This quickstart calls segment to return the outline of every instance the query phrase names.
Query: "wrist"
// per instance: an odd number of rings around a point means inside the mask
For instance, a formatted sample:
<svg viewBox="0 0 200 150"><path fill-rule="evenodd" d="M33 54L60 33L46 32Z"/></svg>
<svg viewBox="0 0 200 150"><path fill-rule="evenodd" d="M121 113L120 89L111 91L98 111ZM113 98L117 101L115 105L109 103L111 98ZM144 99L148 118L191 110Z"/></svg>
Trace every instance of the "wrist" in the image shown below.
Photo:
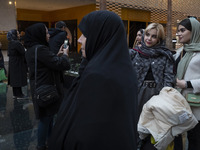
<svg viewBox="0 0 200 150"><path fill-rule="evenodd" d="M185 88L188 88L188 85L186 80L185 84Z"/></svg>
<svg viewBox="0 0 200 150"><path fill-rule="evenodd" d="M68 54L67 53L63 53L64 56L65 54L68 58Z"/></svg>

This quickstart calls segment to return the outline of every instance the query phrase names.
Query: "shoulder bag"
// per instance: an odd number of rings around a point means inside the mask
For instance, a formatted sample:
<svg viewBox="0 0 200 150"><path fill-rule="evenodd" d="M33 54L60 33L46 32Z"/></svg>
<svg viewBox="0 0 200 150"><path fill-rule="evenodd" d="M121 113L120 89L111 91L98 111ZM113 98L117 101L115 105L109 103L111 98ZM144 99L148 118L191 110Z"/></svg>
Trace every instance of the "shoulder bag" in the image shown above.
<svg viewBox="0 0 200 150"><path fill-rule="evenodd" d="M189 93L186 95L186 99L190 106L199 107L200 107L200 94L197 94Z"/></svg>
<svg viewBox="0 0 200 150"><path fill-rule="evenodd" d="M37 87L37 48L39 47L36 47L35 52L35 97L36 101L40 107L47 107L47 106L52 104L56 102L57 101L59 97L56 87L55 82L55 77L53 73L54 81L54 85L46 84L41 85Z"/></svg>

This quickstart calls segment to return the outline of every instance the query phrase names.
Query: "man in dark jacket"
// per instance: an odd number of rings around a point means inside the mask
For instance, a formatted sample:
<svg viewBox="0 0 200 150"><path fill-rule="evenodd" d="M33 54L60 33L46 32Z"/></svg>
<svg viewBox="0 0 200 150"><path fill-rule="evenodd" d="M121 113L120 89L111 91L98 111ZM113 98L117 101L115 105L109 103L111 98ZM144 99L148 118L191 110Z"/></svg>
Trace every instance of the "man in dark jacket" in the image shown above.
<svg viewBox="0 0 200 150"><path fill-rule="evenodd" d="M50 30L48 31L50 35L49 44L50 49L53 53L57 54L62 44L64 44L64 41L67 40L67 32L65 30L66 26L65 22L61 21L58 21L57 23L56 21L55 28L48 29ZM65 83L63 82L65 81L64 78L65 78L64 75L64 71L57 71L56 75L55 73L56 78L60 78L60 82L62 83L63 87Z"/></svg>
<svg viewBox="0 0 200 150"><path fill-rule="evenodd" d="M65 30L66 26L65 22L61 21L59 21L55 24L55 28L53 28L49 29L50 38L49 41L50 50L54 52L56 55L58 52L58 51L63 43L65 42L63 41L67 39L67 32Z"/></svg>

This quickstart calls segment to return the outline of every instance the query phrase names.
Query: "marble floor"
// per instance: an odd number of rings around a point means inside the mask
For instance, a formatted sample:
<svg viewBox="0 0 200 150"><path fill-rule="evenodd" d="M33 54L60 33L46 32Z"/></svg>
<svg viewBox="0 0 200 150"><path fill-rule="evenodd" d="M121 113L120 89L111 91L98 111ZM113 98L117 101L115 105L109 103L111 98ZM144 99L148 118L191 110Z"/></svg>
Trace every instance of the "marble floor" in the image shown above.
<svg viewBox="0 0 200 150"><path fill-rule="evenodd" d="M23 92L29 98L22 100L18 101L20 100L13 99L12 87L11 87L7 85L7 81L4 81L4 83L0 83L0 150L36 150L37 138L37 125L38 121L35 118L35 116L33 106L30 95L30 90L29 86L26 86L22 88ZM4 58L5 64L6 69L8 70L8 59L6 51L3 51Z"/></svg>
<svg viewBox="0 0 200 150"><path fill-rule="evenodd" d="M13 99L12 89L9 85L8 87L6 82L4 83L0 83L0 150L35 150L36 145L37 127L37 121L35 118L32 101L31 102L30 94L28 86L24 87L23 88L23 93L29 97L29 98L21 100Z"/></svg>
<svg viewBox="0 0 200 150"><path fill-rule="evenodd" d="M13 96L12 87L11 87L7 85L7 81L4 81L4 83L0 83L0 150L36 150L37 138L37 128L38 120L35 119L35 116L32 101L30 95L30 87L26 86L22 88L23 92L23 94L27 96L29 98L22 100L13 99ZM64 79L64 91L67 92L67 90L70 86L74 77L70 76L66 76ZM7 53L6 51L2 51L4 56L4 59L6 70L8 70L8 60Z"/></svg>

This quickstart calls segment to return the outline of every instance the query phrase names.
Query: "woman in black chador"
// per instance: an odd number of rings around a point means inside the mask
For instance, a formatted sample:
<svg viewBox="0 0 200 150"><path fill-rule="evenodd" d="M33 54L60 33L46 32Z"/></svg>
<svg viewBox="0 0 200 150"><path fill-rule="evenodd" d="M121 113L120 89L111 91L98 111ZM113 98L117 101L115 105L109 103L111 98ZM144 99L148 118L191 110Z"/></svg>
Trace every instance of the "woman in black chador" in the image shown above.
<svg viewBox="0 0 200 150"><path fill-rule="evenodd" d="M82 44L82 53L85 49L86 57L88 62L81 74L73 83L68 95L61 105L53 132L50 138L48 150L76 150L74 149L83 150L136 150L137 106L137 86L136 75L131 64L128 49L125 30L123 23L119 17L115 13L107 11L95 11L85 16L79 24L79 28L83 35L79 38L78 42Z"/></svg>

